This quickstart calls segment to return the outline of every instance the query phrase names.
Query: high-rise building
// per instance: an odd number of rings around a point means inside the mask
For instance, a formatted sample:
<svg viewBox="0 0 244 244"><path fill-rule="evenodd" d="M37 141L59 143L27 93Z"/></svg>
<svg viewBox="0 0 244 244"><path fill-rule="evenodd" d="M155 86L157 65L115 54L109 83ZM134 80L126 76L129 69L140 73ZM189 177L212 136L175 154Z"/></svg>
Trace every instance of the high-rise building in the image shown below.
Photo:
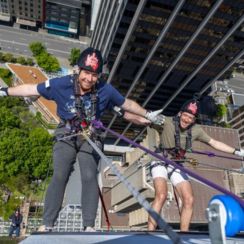
<svg viewBox="0 0 244 244"><path fill-rule="evenodd" d="M241 147L244 147L244 105L234 111L233 114L233 118L229 121L228 122L231 126L233 129L237 129L238 131L240 142Z"/></svg>
<svg viewBox="0 0 244 244"><path fill-rule="evenodd" d="M162 0L160 1L119 0L115 1L102 1L90 44L96 48L101 49L110 71L108 82L118 88L123 95L136 101L149 110L163 109L164 115L175 115L181 106L187 99L191 99L196 92L203 96L208 94L214 81L228 78L233 70L233 66L237 65L244 55L243 47L244 43L243 15L244 3L240 0L232 1L228 0L222 1L175 1ZM121 120L117 121L109 115L104 117L104 123L113 129L133 138L137 137L138 126L130 125Z"/></svg>
<svg viewBox="0 0 244 244"><path fill-rule="evenodd" d="M41 0L7 0L9 6L11 17L11 22L15 22L23 28L36 30L40 27L42 27L44 9L44 5L45 1Z"/></svg>

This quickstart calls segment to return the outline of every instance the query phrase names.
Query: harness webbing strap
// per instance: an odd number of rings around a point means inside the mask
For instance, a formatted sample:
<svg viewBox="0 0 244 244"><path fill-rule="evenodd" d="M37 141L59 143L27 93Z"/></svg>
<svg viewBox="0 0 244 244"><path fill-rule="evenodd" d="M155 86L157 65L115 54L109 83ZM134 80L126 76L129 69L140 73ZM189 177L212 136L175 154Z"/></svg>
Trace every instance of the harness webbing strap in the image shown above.
<svg viewBox="0 0 244 244"><path fill-rule="evenodd" d="M81 100L80 99L81 94L80 93L79 78L79 74L73 74L72 78L73 78L74 89L75 101L75 105L77 112L77 117L81 119L83 117Z"/></svg>
<svg viewBox="0 0 244 244"><path fill-rule="evenodd" d="M175 151L177 155L181 150L180 133L179 120L179 116L175 116L173 119L175 126ZM191 126L187 129L187 133L185 147L185 151L191 150L192 146L192 128Z"/></svg>
<svg viewBox="0 0 244 244"><path fill-rule="evenodd" d="M77 112L77 116L80 120L81 121L85 121L90 123L92 120L96 119L97 101L97 90L95 85L92 87L91 92L91 98L90 96L91 102L91 110L89 114L86 114L86 111L85 111L83 102L81 98L80 88L79 81L79 75L77 74L73 74L72 79L73 79L74 89L75 101L75 105Z"/></svg>

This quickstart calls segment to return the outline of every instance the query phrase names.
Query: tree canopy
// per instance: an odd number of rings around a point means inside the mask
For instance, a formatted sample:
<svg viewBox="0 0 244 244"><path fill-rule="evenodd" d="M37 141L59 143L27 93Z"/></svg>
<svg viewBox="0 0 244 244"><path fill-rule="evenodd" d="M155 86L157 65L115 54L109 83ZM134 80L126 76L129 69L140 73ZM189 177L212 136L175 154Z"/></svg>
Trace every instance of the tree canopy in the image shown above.
<svg viewBox="0 0 244 244"><path fill-rule="evenodd" d="M28 108L22 100L18 98L7 97L5 98L0 98L0 179L0 192L3 196L4 189L10 191L12 195L6 203L2 197L0 197L0 216L7 216L9 211L13 211L14 204L13 204L11 199L21 194L27 196L30 191L32 182L36 180L45 180L51 159L52 143L52 138L47 131L47 130L42 127L35 118L28 110ZM10 203L12 207L8 207Z"/></svg>
<svg viewBox="0 0 244 244"><path fill-rule="evenodd" d="M72 65L72 66L77 64L78 59L80 55L80 49L76 48L72 48L71 51L69 59L70 65Z"/></svg>
<svg viewBox="0 0 244 244"><path fill-rule="evenodd" d="M38 65L42 68L47 72L56 72L60 70L60 65L56 57L55 57L47 52L46 47L40 42L33 42L31 43L30 43L29 47L37 61Z"/></svg>
<svg viewBox="0 0 244 244"><path fill-rule="evenodd" d="M33 56L37 56L44 52L46 52L46 47L40 42L33 42L29 44L29 47L33 54Z"/></svg>

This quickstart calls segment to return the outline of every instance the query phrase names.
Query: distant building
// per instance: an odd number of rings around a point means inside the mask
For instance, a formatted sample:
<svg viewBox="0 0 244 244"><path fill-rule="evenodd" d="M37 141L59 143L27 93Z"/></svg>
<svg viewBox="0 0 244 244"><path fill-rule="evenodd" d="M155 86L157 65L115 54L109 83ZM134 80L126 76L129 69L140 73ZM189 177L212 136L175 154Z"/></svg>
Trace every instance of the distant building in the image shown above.
<svg viewBox="0 0 244 244"><path fill-rule="evenodd" d="M30 66L25 66L17 64L8 63L7 66L14 75L14 84L18 85L22 84L35 83L40 83L45 81L48 79L46 75L38 68ZM47 124L52 125L56 125L59 123L59 119L57 115L56 114L56 104L52 101L46 100L45 98L41 97L38 98L36 97L32 98L26 98L26 100L34 105L38 111L42 114L42 118Z"/></svg>
<svg viewBox="0 0 244 244"><path fill-rule="evenodd" d="M23 28L36 30L42 26L44 10L44 6L45 1L41 0L27 0L29 1L23 0L1 0L0 3L0 20L6 21L9 22L13 22Z"/></svg>
<svg viewBox="0 0 244 244"><path fill-rule="evenodd" d="M228 121L233 129L237 129L238 131L240 142L241 147L244 147L244 105L240 107L240 108L235 110L233 114L233 118L229 121Z"/></svg>
<svg viewBox="0 0 244 244"><path fill-rule="evenodd" d="M9 22L11 20L11 16L10 9L8 1L4 0L0 0L0 19L1 21L5 21Z"/></svg>
<svg viewBox="0 0 244 244"><path fill-rule="evenodd" d="M90 1L72 0L65 0L67 1L59 0L47 0L46 2L45 27L48 31L48 33L71 37L77 37L80 35L84 35L89 34L89 27L87 30L87 25L90 25L91 4Z"/></svg>
<svg viewBox="0 0 244 244"><path fill-rule="evenodd" d="M24 26L28 29L29 26L29 29L34 28L32 29L37 29L42 26L44 9L44 1L40 0L31 0L27 1L19 0L10 0L10 5L11 13L13 17L13 21L16 21L17 24Z"/></svg>
<svg viewBox="0 0 244 244"><path fill-rule="evenodd" d="M85 36L89 36L91 31L90 29L91 21L92 6L96 9L94 5L91 0L65 0L67 1L59 0L0 0L0 21L8 22L18 27L27 29L32 30L37 30L40 28L47 29L48 33L75 38L78 38L80 35ZM93 11L93 12L93 21L98 13Z"/></svg>
<svg viewBox="0 0 244 244"><path fill-rule="evenodd" d="M234 111L244 105L244 75L241 73L236 73L236 72L231 75L231 78L222 80L216 81L212 86L211 96L213 96L217 104L221 104L226 105L228 109L228 113L226 117L226 122L232 120Z"/></svg>

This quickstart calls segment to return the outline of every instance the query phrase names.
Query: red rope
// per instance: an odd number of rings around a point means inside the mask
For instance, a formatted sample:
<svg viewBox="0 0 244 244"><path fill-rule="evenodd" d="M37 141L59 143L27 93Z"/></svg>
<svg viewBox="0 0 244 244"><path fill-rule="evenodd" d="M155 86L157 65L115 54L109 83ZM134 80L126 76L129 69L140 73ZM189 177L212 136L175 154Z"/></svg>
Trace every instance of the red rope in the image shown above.
<svg viewBox="0 0 244 244"><path fill-rule="evenodd" d="M102 206L104 211L107 224L108 232L110 230L110 226L111 226L108 215L104 200L100 189L98 186L100 201L101 199Z"/></svg>

